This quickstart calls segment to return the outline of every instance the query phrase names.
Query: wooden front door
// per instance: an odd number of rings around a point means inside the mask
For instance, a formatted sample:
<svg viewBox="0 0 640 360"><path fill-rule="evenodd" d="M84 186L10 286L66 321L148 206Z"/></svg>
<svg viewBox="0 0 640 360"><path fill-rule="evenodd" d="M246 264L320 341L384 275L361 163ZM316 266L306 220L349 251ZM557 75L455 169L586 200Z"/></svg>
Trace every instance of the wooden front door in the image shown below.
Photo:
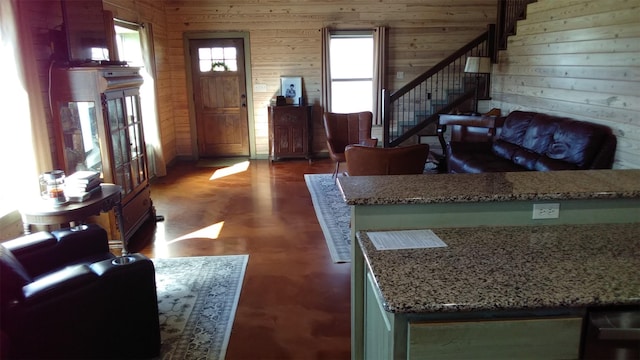
<svg viewBox="0 0 640 360"><path fill-rule="evenodd" d="M192 79L194 99L199 157L250 156L244 60L243 39L234 38L232 39L195 39L189 40Z"/></svg>

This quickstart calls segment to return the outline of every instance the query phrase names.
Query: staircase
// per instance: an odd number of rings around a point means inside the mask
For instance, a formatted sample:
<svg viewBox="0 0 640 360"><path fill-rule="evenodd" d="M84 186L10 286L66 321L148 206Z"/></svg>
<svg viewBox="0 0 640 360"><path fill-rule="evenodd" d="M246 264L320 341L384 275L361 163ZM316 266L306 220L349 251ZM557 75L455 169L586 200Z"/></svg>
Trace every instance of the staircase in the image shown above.
<svg viewBox="0 0 640 360"><path fill-rule="evenodd" d="M430 126L434 135L439 114L448 113L459 107L469 109L474 107L476 87L478 87L478 100L489 99L490 74L475 74L463 73L467 57L490 57L492 61L496 60L498 50L506 49L507 37L514 34L517 20L524 18L527 5L537 0L498 0L498 18L497 25L488 25L488 30L392 94L383 88L383 147L394 147L419 134Z"/></svg>

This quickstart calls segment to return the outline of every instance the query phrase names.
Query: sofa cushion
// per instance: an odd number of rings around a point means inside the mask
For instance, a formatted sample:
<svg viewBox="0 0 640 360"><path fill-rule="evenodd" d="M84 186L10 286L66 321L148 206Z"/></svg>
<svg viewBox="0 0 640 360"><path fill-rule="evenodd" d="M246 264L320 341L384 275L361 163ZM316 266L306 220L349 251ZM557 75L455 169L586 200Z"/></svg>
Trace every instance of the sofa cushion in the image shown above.
<svg viewBox="0 0 640 360"><path fill-rule="evenodd" d="M523 136L522 145L525 148L539 154L545 154L553 140L553 137L558 127L559 118L554 117L544 114L536 114L529 124Z"/></svg>
<svg viewBox="0 0 640 360"><path fill-rule="evenodd" d="M568 162L576 165L580 168L587 168L589 164L595 156L601 146L606 133L600 125L574 120L566 120L558 123L558 127L553 136L553 139L546 153L549 158Z"/></svg>
<svg viewBox="0 0 640 360"><path fill-rule="evenodd" d="M532 112L516 111L512 112L506 117L500 133L499 139L517 145L522 145L523 137L530 123L536 114Z"/></svg>

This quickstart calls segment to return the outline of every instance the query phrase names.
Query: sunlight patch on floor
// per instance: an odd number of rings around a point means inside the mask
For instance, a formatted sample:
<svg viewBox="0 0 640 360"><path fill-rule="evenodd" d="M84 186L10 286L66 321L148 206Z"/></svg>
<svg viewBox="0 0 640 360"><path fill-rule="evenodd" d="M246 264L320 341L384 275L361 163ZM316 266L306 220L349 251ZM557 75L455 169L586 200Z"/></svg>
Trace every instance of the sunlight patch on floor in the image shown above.
<svg viewBox="0 0 640 360"><path fill-rule="evenodd" d="M166 239L163 223L157 223L156 236L155 235L154 247L155 257L166 257L169 253L169 246L178 242L191 239L199 239L214 240L218 238L224 225L224 221L222 221L211 225L171 240Z"/></svg>
<svg viewBox="0 0 640 360"><path fill-rule="evenodd" d="M215 171L212 175L209 180L214 180L242 172L247 171L250 161L243 161L233 165L219 169Z"/></svg>
<svg viewBox="0 0 640 360"><path fill-rule="evenodd" d="M224 224L224 221L217 223L182 236L170 241L166 242L167 245L184 240L189 239L197 238L216 239L219 237L221 231Z"/></svg>

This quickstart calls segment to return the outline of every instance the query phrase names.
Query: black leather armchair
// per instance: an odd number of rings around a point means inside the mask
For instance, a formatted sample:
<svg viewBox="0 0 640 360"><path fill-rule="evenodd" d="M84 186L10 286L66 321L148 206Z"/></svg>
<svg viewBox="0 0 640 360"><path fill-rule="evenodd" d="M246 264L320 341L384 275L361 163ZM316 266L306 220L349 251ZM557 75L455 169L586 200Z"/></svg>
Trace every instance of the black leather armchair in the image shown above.
<svg viewBox="0 0 640 360"><path fill-rule="evenodd" d="M106 358L118 359L133 358L148 358L160 355L160 335L154 267L152 261L140 254L133 254L124 258L115 256L109 252L108 240L105 230L96 225L87 225L80 229L63 229L50 232L39 232L0 244L0 345L3 358L17 359L57 358L62 359L81 358L85 359Z"/></svg>

